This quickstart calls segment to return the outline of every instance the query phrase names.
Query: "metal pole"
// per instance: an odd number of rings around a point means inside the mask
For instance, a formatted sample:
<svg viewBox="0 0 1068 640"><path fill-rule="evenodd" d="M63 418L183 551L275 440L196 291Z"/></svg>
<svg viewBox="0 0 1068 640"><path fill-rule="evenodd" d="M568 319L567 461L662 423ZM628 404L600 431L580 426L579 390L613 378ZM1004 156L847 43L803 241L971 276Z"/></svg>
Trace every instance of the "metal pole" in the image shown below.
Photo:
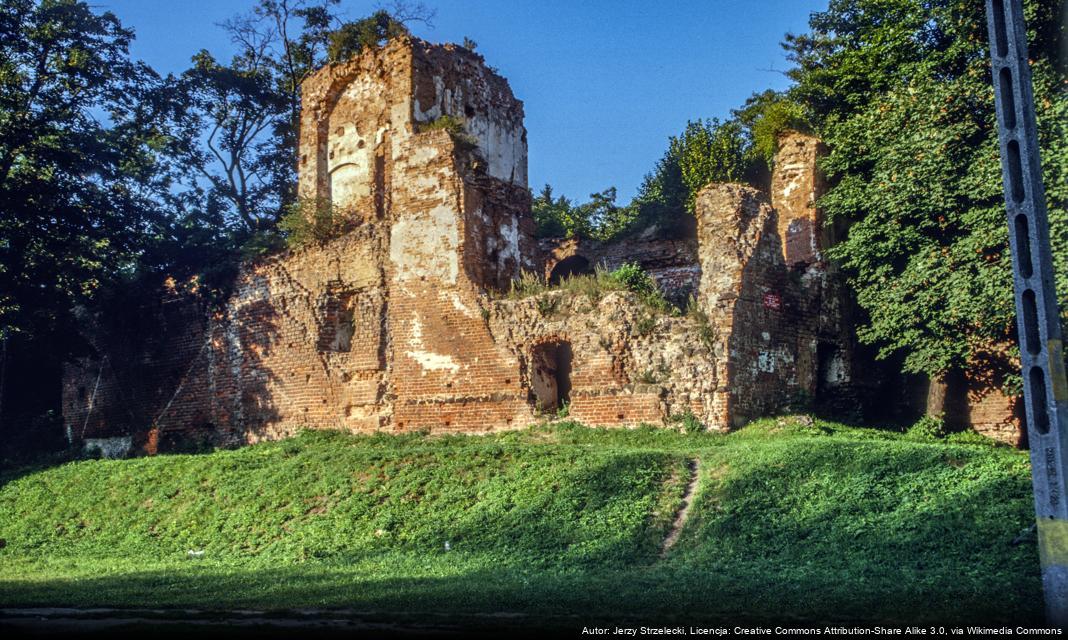
<svg viewBox="0 0 1068 640"><path fill-rule="evenodd" d="M1048 220L1042 178L1022 0L986 0L987 18L997 110L1002 169L1014 274L1016 311L1037 523L1038 541L1048 624L1063 628L1068 627L1068 497L1065 492L1068 472L1068 384L1065 376L1064 355L1049 238Z"/></svg>

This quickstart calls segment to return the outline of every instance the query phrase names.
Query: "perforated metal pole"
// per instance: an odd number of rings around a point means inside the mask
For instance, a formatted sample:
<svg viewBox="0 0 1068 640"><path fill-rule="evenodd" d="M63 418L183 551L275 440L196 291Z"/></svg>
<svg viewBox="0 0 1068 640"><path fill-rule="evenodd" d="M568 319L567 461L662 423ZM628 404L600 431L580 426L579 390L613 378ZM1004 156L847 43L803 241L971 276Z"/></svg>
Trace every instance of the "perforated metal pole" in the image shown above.
<svg viewBox="0 0 1068 640"><path fill-rule="evenodd" d="M1068 391L1049 237L1048 221L1042 178L1022 0L986 0L988 27L996 99L1003 178L1013 264L1017 318L1037 524L1037 531L1048 624L1063 628L1068 627L1068 499L1065 492L1068 469Z"/></svg>

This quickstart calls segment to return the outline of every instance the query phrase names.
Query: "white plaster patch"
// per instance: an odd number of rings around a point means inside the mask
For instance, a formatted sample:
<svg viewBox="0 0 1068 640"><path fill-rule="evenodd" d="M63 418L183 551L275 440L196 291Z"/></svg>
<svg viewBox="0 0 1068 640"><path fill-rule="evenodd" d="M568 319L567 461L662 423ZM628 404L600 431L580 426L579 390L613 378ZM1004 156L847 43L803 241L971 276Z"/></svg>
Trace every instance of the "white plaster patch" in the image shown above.
<svg viewBox="0 0 1068 640"><path fill-rule="evenodd" d="M359 162L351 162L338 166L330 172L331 202L338 207L342 207L352 204L357 198L370 196L372 192L369 160L366 164ZM353 156L354 159L362 159L357 156Z"/></svg>
<svg viewBox="0 0 1068 640"><path fill-rule="evenodd" d="M392 126L398 127L400 131L404 131L406 124L410 122L411 115L408 103L402 101L395 104L390 107L390 122ZM405 137L401 135L391 137L395 145Z"/></svg>
<svg viewBox="0 0 1068 640"><path fill-rule="evenodd" d="M801 182L800 178L795 178L787 183L782 192L782 196L784 200L788 200L791 194L795 191L801 186Z"/></svg>
<svg viewBox="0 0 1068 640"><path fill-rule="evenodd" d="M503 244L498 247L498 257L500 266L506 264L508 260L512 260L517 266L520 261L519 236L519 225L517 219L509 219L499 228L500 234ZM518 275L518 273L510 275Z"/></svg>
<svg viewBox="0 0 1068 640"><path fill-rule="evenodd" d="M773 373L775 370L775 359L771 353L762 351L758 353L757 366L758 364L758 371L769 373Z"/></svg>
<svg viewBox="0 0 1068 640"><path fill-rule="evenodd" d="M794 362L793 356L787 351L780 349L769 351L759 351L757 359L757 371L768 373L773 373L779 368L783 366Z"/></svg>
<svg viewBox="0 0 1068 640"><path fill-rule="evenodd" d="M448 297L455 309L468 316L473 317L477 314L472 309L463 303L458 293L454 292L449 292Z"/></svg>
<svg viewBox="0 0 1068 640"><path fill-rule="evenodd" d="M460 367L451 356L444 354L438 354L425 350L425 346L422 340L422 325L417 316L413 317L411 323L411 338L408 343L413 349L404 353L420 364L424 370L448 370L456 374Z"/></svg>
<svg viewBox="0 0 1068 640"><path fill-rule="evenodd" d="M430 277L452 284L456 284L459 272L457 213L448 205L441 205L429 211L401 217L391 228L390 259L396 269L397 279L403 281Z"/></svg>
<svg viewBox="0 0 1068 640"><path fill-rule="evenodd" d="M95 452L99 453L102 458L112 459L125 458L129 453L132 446L132 436L123 436L119 437L99 438L92 438L86 439L83 446L84 450L87 454L91 454Z"/></svg>
<svg viewBox="0 0 1068 640"><path fill-rule="evenodd" d="M460 367L451 356L424 351L407 351L406 355L417 361L424 370L448 370L453 373L456 373Z"/></svg>
<svg viewBox="0 0 1068 640"><path fill-rule="evenodd" d="M439 189L441 185L441 180L439 175L433 173L429 174L424 173L416 176L411 182L412 190L422 190L431 191Z"/></svg>
<svg viewBox="0 0 1068 640"><path fill-rule="evenodd" d="M382 143L384 139L386 132L389 131L389 127L384 127L379 128L375 133L375 145L376 147Z"/></svg>
<svg viewBox="0 0 1068 640"><path fill-rule="evenodd" d="M769 333L767 332L762 332L761 335L762 340L767 341L769 341L771 337Z"/></svg>
<svg viewBox="0 0 1068 640"><path fill-rule="evenodd" d="M466 131L477 140L479 150L488 163L487 172L494 177L523 187L527 186L526 144L523 140L523 126L510 126L480 115L476 115L466 121Z"/></svg>
<svg viewBox="0 0 1068 640"><path fill-rule="evenodd" d="M438 157L439 151L437 147L432 145L416 145L409 158L408 165L415 166L419 164L425 164Z"/></svg>
<svg viewBox="0 0 1068 640"><path fill-rule="evenodd" d="M523 187L527 186L527 152L523 124L504 122L481 113L469 117L465 116L465 89L476 93L480 84L446 87L444 79L436 75L432 79L434 86L434 104L424 105L416 98L412 99L417 121L429 122L447 114L463 119L465 131L475 139L480 153L487 163L487 173L494 177Z"/></svg>

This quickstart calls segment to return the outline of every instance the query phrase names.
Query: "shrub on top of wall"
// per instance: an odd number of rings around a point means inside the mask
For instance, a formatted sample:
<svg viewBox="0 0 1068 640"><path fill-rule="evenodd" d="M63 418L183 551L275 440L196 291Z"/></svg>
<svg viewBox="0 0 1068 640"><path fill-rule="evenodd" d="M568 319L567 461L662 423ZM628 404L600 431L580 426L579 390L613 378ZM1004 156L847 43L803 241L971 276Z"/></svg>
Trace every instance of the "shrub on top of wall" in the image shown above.
<svg viewBox="0 0 1068 640"><path fill-rule="evenodd" d="M648 306L660 311L667 311L670 306L660 291L656 283L648 273L644 271L639 263L629 262L610 272L609 276L628 290L638 295L642 302Z"/></svg>
<svg viewBox="0 0 1068 640"><path fill-rule="evenodd" d="M610 272L602 267L595 268L594 273L571 276L563 279L556 285L550 285L539 274L523 271L518 279L514 280L507 297L511 299L520 299L551 291L564 291L573 295L583 295L592 301L597 302L607 293L613 291L629 291L635 294L644 305L655 311L664 312L674 311L672 307L663 296L654 280L642 268L638 263L627 263Z"/></svg>
<svg viewBox="0 0 1068 640"><path fill-rule="evenodd" d="M416 124L417 133L421 133L434 130L442 130L446 131L457 145L466 149L473 149L477 147L477 139L465 131L465 119L446 114L431 121Z"/></svg>
<svg viewBox="0 0 1068 640"><path fill-rule="evenodd" d="M285 241L288 248L295 249L314 244L322 244L343 234L351 229L351 221L347 220L331 202L313 198L301 198L287 208L278 225L285 235Z"/></svg>

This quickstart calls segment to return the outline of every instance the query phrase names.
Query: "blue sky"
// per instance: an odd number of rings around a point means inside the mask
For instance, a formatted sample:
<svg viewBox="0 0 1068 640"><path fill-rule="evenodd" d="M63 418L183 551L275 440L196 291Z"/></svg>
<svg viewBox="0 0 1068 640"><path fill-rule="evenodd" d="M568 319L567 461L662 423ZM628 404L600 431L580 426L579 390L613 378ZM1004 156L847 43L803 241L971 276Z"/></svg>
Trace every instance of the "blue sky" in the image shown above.
<svg viewBox="0 0 1068 640"><path fill-rule="evenodd" d="M612 185L619 189L620 202L627 202L666 147L668 137L680 133L688 119L726 116L755 91L788 86L782 71L789 67L780 43L785 33L805 31L809 14L826 8L827 0L683 0L656 2L633 0L508 0L426 0L424 4L437 11L432 28L413 24L415 34L433 42L461 41L466 36L478 42L478 51L509 80L515 94L524 102L528 132L530 184L536 189L549 182L557 192L579 200ZM225 59L233 52L227 36L216 24L251 7L254 0L92 0L97 10L110 10L138 34L131 51L162 73L182 71L197 50L206 49ZM340 10L350 18L363 17L379 5L375 1L344 0Z"/></svg>

